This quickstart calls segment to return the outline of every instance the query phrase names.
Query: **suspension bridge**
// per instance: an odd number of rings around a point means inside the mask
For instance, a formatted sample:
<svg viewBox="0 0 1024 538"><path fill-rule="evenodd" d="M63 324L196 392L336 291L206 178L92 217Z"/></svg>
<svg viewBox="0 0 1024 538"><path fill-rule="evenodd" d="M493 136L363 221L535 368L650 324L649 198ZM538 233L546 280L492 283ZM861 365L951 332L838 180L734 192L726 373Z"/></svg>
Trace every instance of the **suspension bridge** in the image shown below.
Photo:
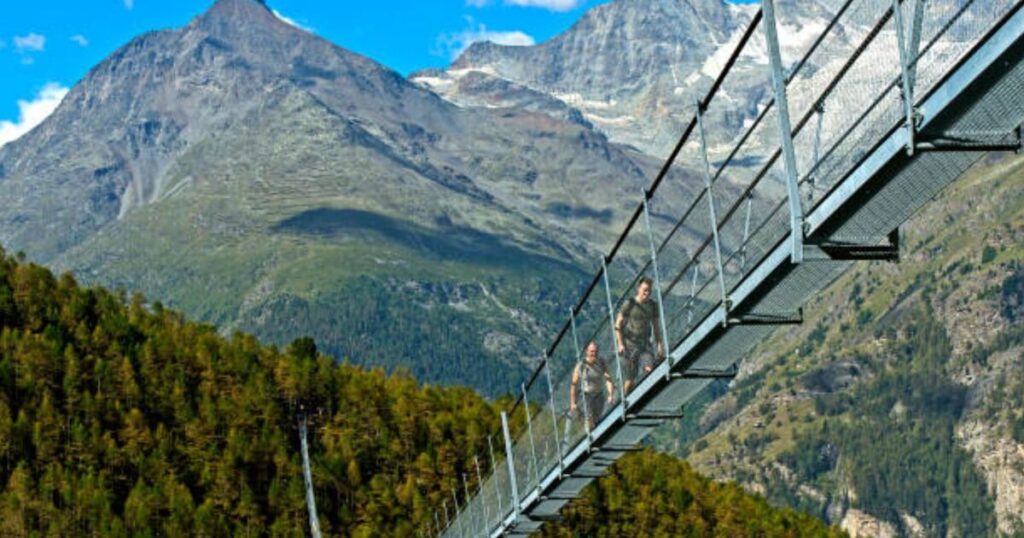
<svg viewBox="0 0 1024 538"><path fill-rule="evenodd" d="M714 380L734 377L740 360L778 325L802 323L802 306L859 260L899 261L899 226L989 151L1020 151L1024 103L1024 15L1021 0L850 0L835 2L832 19L822 23L820 34L790 59L783 56L775 1L763 0L720 72L694 107L693 116L651 186L640 194L636 211L545 353L514 407L502 416L502 431L493 433L488 453L478 455L476 466L436 512L427 534L434 536L529 536L559 517L560 510L657 427L681 416L683 407ZM613 328L618 313L643 277L650 279L658 311L660 362L629 388ZM610 402L592 424L569 412L573 373L588 342L600 344L614 384ZM680 180L698 181L704 188L694 200L671 199L659 185ZM739 108L753 105L756 111L737 128L727 128ZM751 65L763 71L763 91L751 91Z"/></svg>

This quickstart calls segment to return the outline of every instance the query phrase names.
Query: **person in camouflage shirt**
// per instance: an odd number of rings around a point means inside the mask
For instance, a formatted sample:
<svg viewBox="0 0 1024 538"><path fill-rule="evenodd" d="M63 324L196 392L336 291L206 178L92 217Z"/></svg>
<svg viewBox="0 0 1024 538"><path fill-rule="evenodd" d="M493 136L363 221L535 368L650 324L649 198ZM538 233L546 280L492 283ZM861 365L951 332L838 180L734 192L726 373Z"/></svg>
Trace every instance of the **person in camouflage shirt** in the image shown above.
<svg viewBox="0 0 1024 538"><path fill-rule="evenodd" d="M635 297L628 299L619 312L614 327L618 351L623 360L624 391L628 393L638 379L642 368L644 376L653 369L656 357L660 359L663 355L661 332L658 317L658 306L656 301L650 298L653 282L649 277L642 277L638 284Z"/></svg>

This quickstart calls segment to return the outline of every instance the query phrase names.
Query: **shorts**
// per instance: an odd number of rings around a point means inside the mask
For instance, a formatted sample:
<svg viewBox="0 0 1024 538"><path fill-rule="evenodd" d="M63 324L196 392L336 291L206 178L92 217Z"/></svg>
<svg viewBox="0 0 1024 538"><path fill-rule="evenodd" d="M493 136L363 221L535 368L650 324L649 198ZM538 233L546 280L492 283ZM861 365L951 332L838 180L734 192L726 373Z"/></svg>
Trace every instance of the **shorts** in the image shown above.
<svg viewBox="0 0 1024 538"><path fill-rule="evenodd" d="M583 396L585 400L584 405L584 417L592 428L603 415L606 397L602 390L591 393L584 392Z"/></svg>
<svg viewBox="0 0 1024 538"><path fill-rule="evenodd" d="M635 381L645 375L649 369L653 368L655 360L654 354L650 347L631 343L627 341L625 344L624 370L623 375L626 381Z"/></svg>

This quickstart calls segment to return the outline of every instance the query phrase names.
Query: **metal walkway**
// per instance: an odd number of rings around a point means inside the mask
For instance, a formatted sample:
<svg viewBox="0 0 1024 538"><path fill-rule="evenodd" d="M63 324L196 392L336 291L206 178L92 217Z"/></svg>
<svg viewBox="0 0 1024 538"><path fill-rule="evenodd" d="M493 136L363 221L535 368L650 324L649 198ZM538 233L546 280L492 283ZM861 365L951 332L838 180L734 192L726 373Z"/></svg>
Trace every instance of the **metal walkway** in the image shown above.
<svg viewBox="0 0 1024 538"><path fill-rule="evenodd" d="M667 420L681 416L682 407L716 378L733 377L739 361L777 325L802 322L802 305L859 260L898 260L900 225L987 152L1019 150L1024 109L1024 12L1021 0L848 0L835 2L832 21L822 21L820 34L792 59L781 55L773 0L764 0L717 79L695 107L693 118L598 272L575 306L510 413L502 415L503 432L494 432L489 453L479 454L476 469L436 514L428 534L443 536L528 536L552 519L593 480ZM619 357L610 323L643 276L653 279L663 349L672 351L625 396L624 357ZM609 364L615 386L613 400L591 430L578 414L568 414L571 376L585 342L596 341ZM659 186L670 181L698 181L706 187L696 200L671 199ZM736 125L737 106L755 111L756 118L735 129L712 126ZM752 90L751 73L760 65L764 83Z"/></svg>

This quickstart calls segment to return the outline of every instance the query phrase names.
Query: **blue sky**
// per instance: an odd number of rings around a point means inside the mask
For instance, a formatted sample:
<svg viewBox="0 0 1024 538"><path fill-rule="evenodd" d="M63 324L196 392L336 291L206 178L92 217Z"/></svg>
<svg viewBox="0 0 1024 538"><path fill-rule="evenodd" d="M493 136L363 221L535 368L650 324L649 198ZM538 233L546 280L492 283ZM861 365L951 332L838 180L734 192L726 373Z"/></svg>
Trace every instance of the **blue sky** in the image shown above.
<svg viewBox="0 0 1024 538"><path fill-rule="evenodd" d="M382 1L268 0L267 4L281 16L344 47L364 54L404 74L423 68L446 66L458 50L472 41L485 38L514 45L541 42L570 27L584 11L607 0L400 0ZM52 0L39 5L34 2L6 2L0 28L0 146L44 118L54 108L68 88L74 85L89 69L133 37L148 30L182 26L209 7L214 0Z"/></svg>

